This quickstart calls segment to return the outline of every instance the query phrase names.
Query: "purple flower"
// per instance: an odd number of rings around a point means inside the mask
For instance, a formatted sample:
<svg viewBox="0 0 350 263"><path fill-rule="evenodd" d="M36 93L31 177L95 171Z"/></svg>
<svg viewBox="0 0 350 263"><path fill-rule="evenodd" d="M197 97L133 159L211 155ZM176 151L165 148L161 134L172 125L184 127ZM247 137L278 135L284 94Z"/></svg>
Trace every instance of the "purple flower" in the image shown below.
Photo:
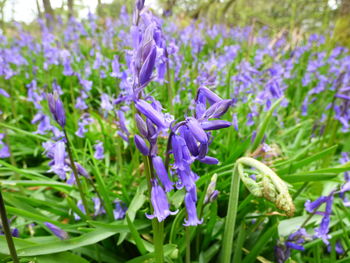
<svg viewBox="0 0 350 263"><path fill-rule="evenodd" d="M197 101L199 96L199 95L203 95L209 102L211 104L217 103L218 102L222 100L219 96L207 88L203 86L199 88L197 94Z"/></svg>
<svg viewBox="0 0 350 263"><path fill-rule="evenodd" d="M193 156L198 156L199 152L199 147L198 147L196 139L195 139L190 131L187 127L188 126L181 126L179 129L180 132L186 143L186 145L188 149Z"/></svg>
<svg viewBox="0 0 350 263"><path fill-rule="evenodd" d="M290 256L292 249L301 251L305 251L303 245L306 241L310 239L310 236L309 236L304 228L300 228L300 229L290 235L284 243L279 243L275 248L275 253L276 261L279 263L284 263Z"/></svg>
<svg viewBox="0 0 350 263"><path fill-rule="evenodd" d="M315 210L321 206L321 205L327 201L328 197L326 196L322 196L320 197L316 200L312 202L309 200L308 199L305 203L305 208L307 212L312 213L316 212Z"/></svg>
<svg viewBox="0 0 350 263"><path fill-rule="evenodd" d="M171 182L168 176L168 172L167 172L161 157L157 156L153 156L152 159L153 166L166 192L168 192L172 190L173 188L173 182Z"/></svg>
<svg viewBox="0 0 350 263"><path fill-rule="evenodd" d="M170 211L169 205L166 194L162 187L158 185L156 181L154 180L152 181L151 200L152 206L154 210L153 214L151 215L145 214L148 219L158 218L156 219L160 222L164 220L170 215L174 215L179 211L177 210L173 212Z"/></svg>
<svg viewBox="0 0 350 263"><path fill-rule="evenodd" d="M197 216L196 204L196 200L193 198L193 194L191 192L187 192L184 199L187 213L187 219L185 219L184 227L185 226L195 226L203 223L203 219L199 220ZM195 191L195 186L194 188L193 187L191 191Z"/></svg>
<svg viewBox="0 0 350 263"><path fill-rule="evenodd" d="M10 96L5 90L0 88L0 95L4 96L5 97L9 98Z"/></svg>
<svg viewBox="0 0 350 263"><path fill-rule="evenodd" d="M105 210L103 206L102 205L100 198L95 197L93 198L92 198L94 205L94 216L97 216L105 213Z"/></svg>
<svg viewBox="0 0 350 263"><path fill-rule="evenodd" d="M65 143L62 141L60 141L56 143L55 142L53 160L54 161L50 171L52 171L57 174L60 178L62 180L64 180L66 177L67 168L65 164L65 158L66 154L65 149Z"/></svg>
<svg viewBox="0 0 350 263"><path fill-rule="evenodd" d="M140 71L139 78L139 82L140 88L147 86L147 85L152 79L152 73L154 68L157 52L156 48L157 47L153 46L150 51L148 56L142 66Z"/></svg>
<svg viewBox="0 0 350 263"><path fill-rule="evenodd" d="M137 127L139 131L142 136L147 137L148 135L148 131L146 122L145 122L139 114L135 114L135 119Z"/></svg>
<svg viewBox="0 0 350 263"><path fill-rule="evenodd" d="M78 124L78 129L75 133L78 137L83 138L85 137L85 133L88 132L88 129L85 127L93 122L93 120L88 113L84 113L80 118Z"/></svg>
<svg viewBox="0 0 350 263"><path fill-rule="evenodd" d="M198 121L198 120L192 117L188 117L186 120L186 126L188 127L192 134L196 139L198 141L203 144L206 144L208 141L208 137Z"/></svg>
<svg viewBox="0 0 350 263"><path fill-rule="evenodd" d="M222 100L220 101L215 103L206 110L203 117L205 119L215 118L219 118L226 113L229 108L232 104L232 100Z"/></svg>
<svg viewBox="0 0 350 263"><path fill-rule="evenodd" d="M54 235L58 237L62 240L64 240L68 239L68 233L64 231L55 225L51 223L47 222L44 222L45 226L49 228L49 229Z"/></svg>
<svg viewBox="0 0 350 263"><path fill-rule="evenodd" d="M156 110L148 103L144 100L137 100L135 104L136 109L139 111L149 119L159 128L165 128L166 126L164 122L164 119L161 113Z"/></svg>
<svg viewBox="0 0 350 263"><path fill-rule="evenodd" d="M120 66L119 61L117 56L114 56L114 58L112 62L112 70L111 77L115 77L120 78L122 77L122 73L120 71Z"/></svg>
<svg viewBox="0 0 350 263"><path fill-rule="evenodd" d="M6 158L10 157L10 153L9 148L3 141L3 140L5 136L5 134L0 133L0 158Z"/></svg>
<svg viewBox="0 0 350 263"><path fill-rule="evenodd" d="M60 99L56 92L53 94L48 94L47 97L50 110L56 121L62 128L64 128L66 121L65 113L62 101Z"/></svg>
<svg viewBox="0 0 350 263"><path fill-rule="evenodd" d="M146 156L149 155L149 149L145 141L140 136L136 134L134 138L134 141L136 146L141 153Z"/></svg>
<svg viewBox="0 0 350 263"><path fill-rule="evenodd" d="M219 160L213 157L207 156L203 157L205 158L198 158L199 161L203 163L211 165L215 165L219 163Z"/></svg>
<svg viewBox="0 0 350 263"><path fill-rule="evenodd" d="M124 218L126 214L127 208L123 202L119 200L115 200L114 202L115 206L115 210L114 208L113 212L115 220L119 220Z"/></svg>
<svg viewBox="0 0 350 263"><path fill-rule="evenodd" d="M78 200L77 205L77 206L82 213L85 214L86 214L86 212L83 204L81 200ZM75 220L77 220L77 221L81 219L81 218L78 214L74 213L73 215L74 215Z"/></svg>
<svg viewBox="0 0 350 263"><path fill-rule="evenodd" d="M216 130L229 127L233 124L227 121L221 120L213 120L211 121L207 121L201 122L201 126L203 129L204 130Z"/></svg>
<svg viewBox="0 0 350 263"><path fill-rule="evenodd" d="M139 11L141 11L142 10L144 6L145 0L137 0L136 2L136 6Z"/></svg>
<svg viewBox="0 0 350 263"><path fill-rule="evenodd" d="M95 149L94 158L99 160L104 159L104 150L103 143L99 141L96 141L96 144L94 146Z"/></svg>
<svg viewBox="0 0 350 263"><path fill-rule="evenodd" d="M110 111L113 110L113 106L111 102L111 100L108 94L104 93L102 93L101 96L101 103L100 105L102 109L106 111Z"/></svg>
<svg viewBox="0 0 350 263"><path fill-rule="evenodd" d="M323 217L319 227L315 229L315 236L322 239L325 244L328 245L329 243L330 236L328 234L329 230L330 216L332 211L333 199L333 194L331 194L328 198L326 202L325 214Z"/></svg>

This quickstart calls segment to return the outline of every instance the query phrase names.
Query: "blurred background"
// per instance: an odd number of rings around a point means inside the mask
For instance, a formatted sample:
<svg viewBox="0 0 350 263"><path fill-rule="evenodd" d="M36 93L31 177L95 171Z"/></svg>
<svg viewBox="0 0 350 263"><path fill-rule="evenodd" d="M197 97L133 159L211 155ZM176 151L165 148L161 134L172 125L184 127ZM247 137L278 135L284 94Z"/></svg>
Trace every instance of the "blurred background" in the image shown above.
<svg viewBox="0 0 350 263"><path fill-rule="evenodd" d="M194 20L201 21L203 17L207 23L215 24L222 23L232 26L252 26L257 29L263 28L274 34L281 34L286 32L291 34L320 33L341 45L350 46L350 0L232 0L146 0L146 5L160 16L175 16L178 23L186 26ZM29 25L39 17L43 18L45 13L54 17L59 16L63 18L73 16L83 19L87 16L88 12L96 13L100 18L109 17L117 18L121 7L125 5L128 11L132 11L135 0L17 0L0 0L0 20L3 31L10 28L13 21L22 22Z"/></svg>

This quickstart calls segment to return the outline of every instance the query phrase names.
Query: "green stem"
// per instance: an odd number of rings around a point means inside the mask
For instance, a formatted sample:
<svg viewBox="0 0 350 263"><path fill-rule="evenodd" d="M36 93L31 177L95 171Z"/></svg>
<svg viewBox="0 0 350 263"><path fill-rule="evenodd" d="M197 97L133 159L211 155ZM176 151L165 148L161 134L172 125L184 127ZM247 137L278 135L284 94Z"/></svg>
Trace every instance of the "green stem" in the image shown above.
<svg viewBox="0 0 350 263"><path fill-rule="evenodd" d="M174 115L174 107L172 101L173 97L172 80L170 73L169 59L168 58L166 62L167 74L167 85L168 95L167 93L168 98L168 102L171 114ZM165 49L166 55L168 57L167 49Z"/></svg>
<svg viewBox="0 0 350 263"><path fill-rule="evenodd" d="M190 246L191 244L190 229L189 227L185 227L186 243L186 263L190 263L191 261L191 251Z"/></svg>
<svg viewBox="0 0 350 263"><path fill-rule="evenodd" d="M78 174L77 169L75 165L73 157L69 139L65 129L63 129L63 130L66 140L67 149L71 165L73 172L74 177L77 184L78 189L87 217L89 218L89 212L86 198L85 197L83 190Z"/></svg>
<svg viewBox="0 0 350 263"><path fill-rule="evenodd" d="M4 231L6 239L10 253L14 263L19 263L19 261L17 255L16 250L12 237L9 224L6 213L4 202L1 191L1 188L0 191L0 213L3 231Z"/></svg>
<svg viewBox="0 0 350 263"><path fill-rule="evenodd" d="M154 244L155 262L158 263L163 263L164 261L163 242L164 222L159 222L155 217L152 221L152 223L154 235L153 240L154 238Z"/></svg>
<svg viewBox="0 0 350 263"><path fill-rule="evenodd" d="M164 261L163 242L164 222L159 222L155 217L152 221L154 247L155 261L157 263L163 263ZM152 191L151 179L153 178L153 174L152 172L153 170L151 158L150 156L144 156L145 173L148 187L149 199L151 202L151 189ZM153 214L153 208L150 201L150 205L151 211Z"/></svg>
<svg viewBox="0 0 350 263"><path fill-rule="evenodd" d="M232 246L234 234L236 217L237 215L237 210L239 194L239 189L240 177L236 174L237 170L237 163L235 163L232 174L229 201L226 219L225 221L225 225L223 239L223 244L221 254L221 258L220 262L225 263L231 263Z"/></svg>

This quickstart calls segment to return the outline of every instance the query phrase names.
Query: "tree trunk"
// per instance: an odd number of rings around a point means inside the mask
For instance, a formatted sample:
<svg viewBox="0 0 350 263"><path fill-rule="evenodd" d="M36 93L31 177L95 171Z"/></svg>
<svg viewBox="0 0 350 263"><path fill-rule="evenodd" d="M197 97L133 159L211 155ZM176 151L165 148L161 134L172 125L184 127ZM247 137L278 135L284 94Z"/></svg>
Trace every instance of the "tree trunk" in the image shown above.
<svg viewBox="0 0 350 263"><path fill-rule="evenodd" d="M74 0L68 0L68 18L69 20L72 16L73 18L74 13L74 9L73 8L74 4Z"/></svg>
<svg viewBox="0 0 350 263"><path fill-rule="evenodd" d="M42 17L42 13L40 7L39 2L40 1L36 0L36 4L38 16L38 18L42 18L40 19L44 18Z"/></svg>
<svg viewBox="0 0 350 263"><path fill-rule="evenodd" d="M3 32L5 31L5 27L4 14L4 8L7 0L1 0L0 3L0 7L1 21L0 19L1 27Z"/></svg>
<svg viewBox="0 0 350 263"><path fill-rule="evenodd" d="M44 9L46 20L48 26L53 22L55 17L54 16L54 12L51 5L50 0L43 0Z"/></svg>
<svg viewBox="0 0 350 263"><path fill-rule="evenodd" d="M350 47L350 0L342 0L339 7L338 8L338 18L337 18L334 30L333 39L336 43L345 46Z"/></svg>

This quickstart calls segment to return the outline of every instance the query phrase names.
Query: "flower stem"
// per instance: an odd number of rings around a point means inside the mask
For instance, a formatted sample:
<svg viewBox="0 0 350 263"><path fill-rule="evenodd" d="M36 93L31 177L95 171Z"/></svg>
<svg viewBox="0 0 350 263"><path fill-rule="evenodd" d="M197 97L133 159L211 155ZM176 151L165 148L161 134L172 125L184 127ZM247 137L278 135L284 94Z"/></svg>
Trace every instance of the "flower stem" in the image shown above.
<svg viewBox="0 0 350 263"><path fill-rule="evenodd" d="M164 222L159 222L155 217L152 221L153 235L154 248L155 262L158 263L163 263L164 261L163 242ZM148 187L149 199L150 201L151 199L151 191L152 189L151 180L153 177L153 172L152 161L150 156L148 156L143 158L145 167L145 173ZM151 202L150 203L150 207L152 214L153 212L153 208Z"/></svg>
<svg viewBox="0 0 350 263"><path fill-rule="evenodd" d="M163 242L164 222L159 222L155 217L152 221L152 223L154 235L153 240L154 238L154 244L155 262L158 263L163 263L164 261Z"/></svg>
<svg viewBox="0 0 350 263"><path fill-rule="evenodd" d="M191 251L190 247L191 243L190 228L189 227L185 227L186 243L186 263L191 263Z"/></svg>
<svg viewBox="0 0 350 263"><path fill-rule="evenodd" d="M239 189L240 177L236 174L237 170L237 161L234 166L231 179L231 183L229 201L226 219L225 221L225 225L223 237L223 244L220 257L221 257L220 262L225 263L231 263L232 246L234 234L236 217L237 215L237 210L239 194Z"/></svg>
<svg viewBox="0 0 350 263"><path fill-rule="evenodd" d="M89 212L86 198L85 197L83 190L78 174L77 169L75 165L73 157L69 139L65 129L63 129L63 130L66 140L67 149L71 165L73 172L74 177L77 184L78 189L87 217L89 218Z"/></svg>
<svg viewBox="0 0 350 263"><path fill-rule="evenodd" d="M0 190L0 213L3 230L5 235L9 250L14 263L18 263L19 261L17 255L16 250L12 237L9 224L6 213L4 202L1 191L1 188Z"/></svg>

